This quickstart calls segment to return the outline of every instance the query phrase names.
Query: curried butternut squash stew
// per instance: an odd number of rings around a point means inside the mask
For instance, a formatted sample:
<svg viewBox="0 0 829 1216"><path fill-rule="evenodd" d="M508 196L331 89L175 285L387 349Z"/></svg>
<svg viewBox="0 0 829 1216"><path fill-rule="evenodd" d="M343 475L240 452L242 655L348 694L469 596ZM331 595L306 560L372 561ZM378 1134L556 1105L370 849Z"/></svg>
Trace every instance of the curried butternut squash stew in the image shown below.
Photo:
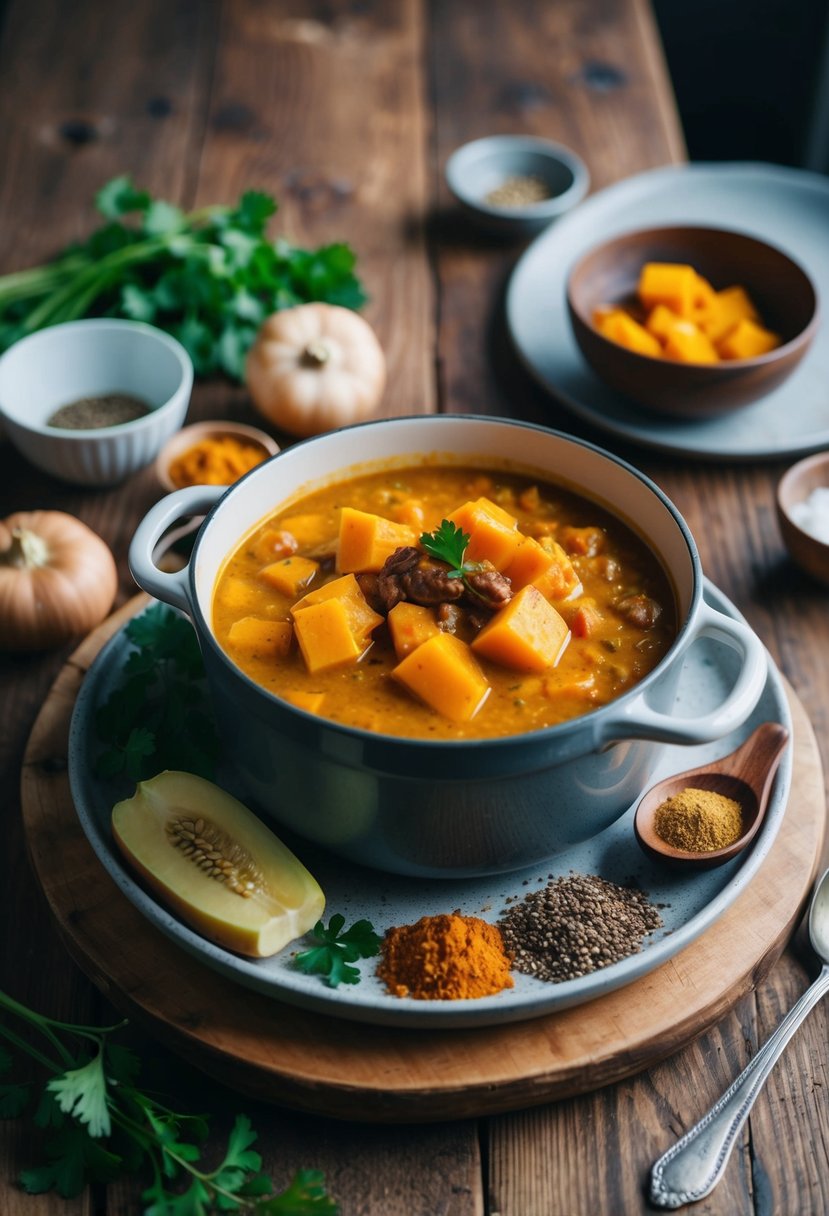
<svg viewBox="0 0 829 1216"><path fill-rule="evenodd" d="M645 544L617 518L572 492L516 473L428 465L361 476L314 492L263 522L228 559L216 583L213 606L215 636L233 661L256 683L297 706L344 724L391 735L430 739L489 738L531 731L571 719L607 703L632 687L660 661L677 634L674 599L665 573Z"/></svg>

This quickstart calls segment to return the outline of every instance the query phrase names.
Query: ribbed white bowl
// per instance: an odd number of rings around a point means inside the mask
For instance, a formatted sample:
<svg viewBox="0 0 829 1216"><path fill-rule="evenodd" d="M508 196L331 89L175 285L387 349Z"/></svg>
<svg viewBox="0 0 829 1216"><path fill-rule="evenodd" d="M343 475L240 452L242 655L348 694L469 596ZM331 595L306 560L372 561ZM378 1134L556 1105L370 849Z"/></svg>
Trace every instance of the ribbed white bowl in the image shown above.
<svg viewBox="0 0 829 1216"><path fill-rule="evenodd" d="M167 438L183 425L194 380L191 359L179 342L162 331L143 323L113 319L87 319L57 325L32 334L13 345L0 359L0 415L9 438L30 463L64 481L87 485L112 485L151 463ZM59 407L80 398L116 392L132 394L148 402L151 412L128 423L96 429L66 430L47 426L47 420Z"/></svg>

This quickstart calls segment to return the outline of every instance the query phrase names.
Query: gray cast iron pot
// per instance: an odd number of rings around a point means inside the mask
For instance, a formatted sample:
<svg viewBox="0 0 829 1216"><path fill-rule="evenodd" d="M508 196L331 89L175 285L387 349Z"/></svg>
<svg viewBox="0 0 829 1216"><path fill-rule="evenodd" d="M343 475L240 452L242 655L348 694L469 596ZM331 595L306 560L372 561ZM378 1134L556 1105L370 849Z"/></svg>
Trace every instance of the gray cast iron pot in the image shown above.
<svg viewBox="0 0 829 1216"><path fill-rule="evenodd" d="M316 437L282 451L231 487L195 487L177 491L156 504L138 528L129 553L133 576L146 591L190 616L203 652L211 701L224 747L251 804L280 824L357 862L402 874L450 877L506 871L536 862L600 832L628 809L648 783L660 742L697 744L723 737L739 726L753 710L766 681L768 657L753 631L705 604L699 556L689 529L674 506L648 478L620 459L592 445L542 427L483 417L432 416L374 421ZM612 703L566 723L522 735L482 741L407 740L343 726L294 707L249 680L218 645L211 629L211 600L216 579L226 558L263 518L315 487L379 466L401 468L437 454L440 460L465 465L507 464L564 485L621 516L655 551L673 583L681 629L670 651L642 682ZM732 687L719 708L692 719L673 716L676 687L688 647L703 635L723 642L724 666L737 666ZM160 572L151 558L160 536L178 520L207 511L187 567L176 574Z"/></svg>

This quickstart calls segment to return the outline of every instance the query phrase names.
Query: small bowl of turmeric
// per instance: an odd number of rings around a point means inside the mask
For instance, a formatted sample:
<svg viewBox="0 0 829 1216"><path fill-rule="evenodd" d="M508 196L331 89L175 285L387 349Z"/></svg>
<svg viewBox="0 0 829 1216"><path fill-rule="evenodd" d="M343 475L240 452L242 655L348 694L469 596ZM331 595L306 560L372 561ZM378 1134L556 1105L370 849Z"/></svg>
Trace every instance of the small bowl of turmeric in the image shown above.
<svg viewBox="0 0 829 1216"><path fill-rule="evenodd" d="M204 421L184 427L169 439L160 452L156 461L156 476L165 490L170 491L193 485L231 485L246 473L280 451L277 443L265 432L249 425L230 421Z"/></svg>
<svg viewBox="0 0 829 1216"><path fill-rule="evenodd" d="M755 838L763 821L777 769L789 739L789 731L781 723L767 722L762 724L735 750L723 758L664 779L652 787L639 802L634 818L634 831L639 845L648 856L677 868L706 869L722 865L744 850Z"/></svg>
<svg viewBox="0 0 829 1216"><path fill-rule="evenodd" d="M567 284L568 312L576 343L595 375L635 404L660 415L703 421L757 402L784 382L805 356L818 327L818 295L808 272L783 250L746 233L715 228L686 226L645 229L624 233L588 250L571 267Z"/></svg>

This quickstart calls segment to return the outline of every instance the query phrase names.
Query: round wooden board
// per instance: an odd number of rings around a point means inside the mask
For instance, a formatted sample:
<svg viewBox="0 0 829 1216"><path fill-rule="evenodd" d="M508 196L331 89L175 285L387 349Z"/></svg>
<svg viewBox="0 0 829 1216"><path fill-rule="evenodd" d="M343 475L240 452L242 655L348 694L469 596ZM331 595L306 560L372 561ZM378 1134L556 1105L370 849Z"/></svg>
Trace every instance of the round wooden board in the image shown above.
<svg viewBox="0 0 829 1216"><path fill-rule="evenodd" d="M75 815L66 769L68 729L75 698L85 673L105 641L147 600L141 595L98 628L71 657L56 680L34 726L25 757L22 778L23 819L31 862L71 954L109 1000L209 1075L252 1097L338 1118L408 1122L469 1117L517 1109L588 1091L629 1076L672 1054L720 1018L769 971L795 927L818 865L824 826L823 774L815 737L802 705L787 687L794 723L794 767L789 805L777 839L754 880L729 910L699 939L659 969L624 988L585 1005L522 1023L474 1030L411 1030L362 1025L287 1006L225 981L155 930L118 890L93 853Z"/></svg>

